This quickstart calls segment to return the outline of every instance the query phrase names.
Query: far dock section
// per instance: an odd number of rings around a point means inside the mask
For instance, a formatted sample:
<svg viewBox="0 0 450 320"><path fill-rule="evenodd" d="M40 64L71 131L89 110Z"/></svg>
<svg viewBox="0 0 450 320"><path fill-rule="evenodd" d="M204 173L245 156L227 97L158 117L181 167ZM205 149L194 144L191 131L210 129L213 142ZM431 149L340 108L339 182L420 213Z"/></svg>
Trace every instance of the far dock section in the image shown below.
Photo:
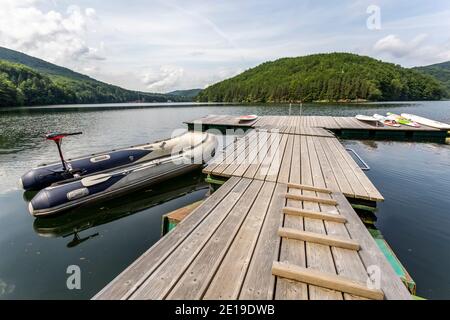
<svg viewBox="0 0 450 320"><path fill-rule="evenodd" d="M189 130L200 130L217 129L223 132L227 129L235 129L239 128L245 130L253 128L263 128L265 129L278 128L280 133L299 134L307 134L321 129L332 132L339 137L352 139L383 139L394 140L427 141L441 143L445 143L446 138L450 137L448 130L442 130L422 125L418 128L402 125L399 127L392 127L384 125L375 125L360 121L353 117L315 116L262 116L251 122L241 122L234 116L229 116L221 115L219 116L208 116L197 120L185 122L188 126Z"/></svg>
<svg viewBox="0 0 450 320"><path fill-rule="evenodd" d="M222 115L209 115L201 119L188 122L184 122L187 124L190 131L194 130L199 131L204 131L214 129L221 131L224 133L226 129L231 128L240 128L244 130L252 129L257 120L253 121L240 122L236 116Z"/></svg>
<svg viewBox="0 0 450 320"><path fill-rule="evenodd" d="M94 299L303 299L307 300L330 299L342 300L365 299L410 299L410 294L381 252L365 227L342 193L326 190L323 179L314 180L312 171L305 185L300 185L298 179L288 184L270 181L236 177L231 177L201 205L94 297Z"/></svg>
<svg viewBox="0 0 450 320"><path fill-rule="evenodd" d="M332 135L325 134L326 130L319 128L311 128L321 130L314 135L313 131L305 133L300 129L300 134L291 134L266 131L262 129L253 130L226 148L221 155L211 162L203 171L212 178L223 177L240 177L258 180L277 182L286 184L293 181L300 183L312 180L314 184L319 183L325 187L343 194L347 197L375 202L384 200L384 198L337 139Z"/></svg>

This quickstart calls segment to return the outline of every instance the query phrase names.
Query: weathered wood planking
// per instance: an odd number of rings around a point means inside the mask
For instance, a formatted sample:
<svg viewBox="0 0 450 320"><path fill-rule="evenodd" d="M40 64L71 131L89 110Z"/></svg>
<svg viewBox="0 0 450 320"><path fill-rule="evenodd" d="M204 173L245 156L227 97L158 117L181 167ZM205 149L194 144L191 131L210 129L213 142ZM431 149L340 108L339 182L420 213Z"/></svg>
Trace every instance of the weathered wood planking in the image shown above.
<svg viewBox="0 0 450 320"><path fill-rule="evenodd" d="M271 273L271 263L278 259L281 238L277 235L277 231L283 220L283 216L279 214L286 201L282 195L287 191L286 185L280 184L276 184L267 213L252 256L248 266L247 273L240 291L239 299L264 300L270 300L274 298L275 282L275 278Z"/></svg>
<svg viewBox="0 0 450 320"><path fill-rule="evenodd" d="M306 283L285 277L272 275L272 266L274 262L288 263L309 270L306 275L318 272L330 276L333 283L367 283L367 266L378 265L382 274L381 290L387 299L409 299L409 294L386 260L344 196L338 192L332 194L294 188L287 188L287 184L243 178L231 178L171 232L142 256L95 297L95 299L344 299L364 299L348 292L354 292L345 288L343 292L322 287L320 282L310 281ZM324 181L314 174L310 161L291 163L298 179L292 183L318 186L322 189ZM283 209L286 205L299 209L344 216L346 223L292 215L283 215ZM308 236L304 241L279 237L278 231L281 227L304 231L315 238L319 238L322 244L308 241ZM323 205L313 202L284 199L286 192L338 200L338 206ZM334 245L358 243L360 251L344 249ZM310 157L313 150L302 150Z"/></svg>
<svg viewBox="0 0 450 320"><path fill-rule="evenodd" d="M335 247L331 247L331 252L335 265L336 273L350 276L353 275L354 279L362 281L367 278L367 274L360 260L355 251ZM308 149L311 163L313 164L311 168L312 170L312 184L320 188L326 186L324 177L325 175L319 173L325 169L319 165L319 155L317 151L321 144L315 144L310 142ZM325 232L330 235L337 235L343 238L350 238L344 224L332 222L324 220ZM321 212L334 213L337 215L342 216L336 206L324 204L320 204L320 208ZM344 293L343 295L344 299L361 299L361 297L354 296ZM325 197L332 198L331 194L326 194L320 193Z"/></svg>
<svg viewBox="0 0 450 320"><path fill-rule="evenodd" d="M126 298L138 288L143 282L165 259L169 254L193 232L222 200L227 197L240 180L237 178L231 178L214 193L199 207L192 213L177 225L177 227L162 238L132 264L120 274L93 298L97 299L121 299Z"/></svg>
<svg viewBox="0 0 450 320"><path fill-rule="evenodd" d="M317 136L283 134L271 132L252 130L235 143L228 146L225 150L223 159L209 165L202 171L217 176L228 177L232 176L286 183L290 182L292 158L304 150L311 150L311 157L303 157L304 161L311 161L314 169L313 173L321 176L325 182L325 187L331 190L341 192L348 197L374 201L383 201L383 197L336 138Z"/></svg>
<svg viewBox="0 0 450 320"><path fill-rule="evenodd" d="M252 181L247 179L242 179L232 191L219 204L208 216L201 224L201 226L189 235L182 244L175 248L172 254L165 259L165 260L142 284L130 297L132 299L163 299L177 282L182 275L205 245L214 242L210 240L215 231L228 216L232 211L235 215L242 211L231 210L235 207L240 210L246 209L252 200L246 195L255 193L256 189L261 186L257 184L253 184L251 189L248 191Z"/></svg>
<svg viewBox="0 0 450 320"><path fill-rule="evenodd" d="M259 236L261 228L266 217L275 187L275 183L265 183L248 214L246 219L229 249L224 259L220 264L220 266L209 286L203 298L206 299L237 299L241 289L253 253ZM229 281L230 275L233 275L233 281ZM270 255L272 251L269 249L268 254Z"/></svg>
<svg viewBox="0 0 450 320"><path fill-rule="evenodd" d="M370 131L415 132L439 132L439 129L422 125L419 128L402 125L399 127L394 127L360 121L353 117L314 116L259 116L256 121L246 122L239 122L237 116L211 115L196 120L184 122L190 126L199 125L214 126L236 128L253 128L276 129L281 133L331 137L333 134L327 130L349 130Z"/></svg>

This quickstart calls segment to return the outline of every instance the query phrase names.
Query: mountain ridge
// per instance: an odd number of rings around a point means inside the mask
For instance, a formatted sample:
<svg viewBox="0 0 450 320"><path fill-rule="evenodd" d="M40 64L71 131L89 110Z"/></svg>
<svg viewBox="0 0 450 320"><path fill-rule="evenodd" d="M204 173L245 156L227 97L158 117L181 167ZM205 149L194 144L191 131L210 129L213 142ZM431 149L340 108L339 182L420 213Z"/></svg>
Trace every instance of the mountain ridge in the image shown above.
<svg viewBox="0 0 450 320"><path fill-rule="evenodd" d="M31 56L19 51L17 51L0 46L0 59L8 61L14 63L25 65L37 71L47 74L57 76L64 76L76 79L83 80L89 80L98 81L88 76L72 70L68 68L64 67L51 63L39 58Z"/></svg>
<svg viewBox="0 0 450 320"><path fill-rule="evenodd" d="M414 67L413 69L418 71L432 76L436 78L441 81L444 85L447 91L447 97L450 97L450 61L445 61L447 62L443 62L425 66Z"/></svg>
<svg viewBox="0 0 450 320"><path fill-rule="evenodd" d="M431 76L412 69L403 68L399 65L381 61L370 57L349 53L335 52L298 57L282 58L272 61L265 62L236 76L217 83L202 90L197 97L197 101L232 102L287 102L300 101L329 102L407 100L439 100L446 94L441 82Z"/></svg>
<svg viewBox="0 0 450 320"><path fill-rule="evenodd" d="M118 86L106 83L69 69L26 54L21 52L2 47L0 47L0 107L10 106L35 105L101 103L146 102L172 102L192 101L192 98L179 95L172 95L137 91L125 89Z"/></svg>

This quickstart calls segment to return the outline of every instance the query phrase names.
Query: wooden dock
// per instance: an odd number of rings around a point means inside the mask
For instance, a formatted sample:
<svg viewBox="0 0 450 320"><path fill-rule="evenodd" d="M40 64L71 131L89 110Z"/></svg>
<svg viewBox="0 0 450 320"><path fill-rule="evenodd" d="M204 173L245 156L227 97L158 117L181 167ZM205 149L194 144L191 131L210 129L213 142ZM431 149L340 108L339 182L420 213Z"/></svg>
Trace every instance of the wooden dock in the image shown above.
<svg viewBox="0 0 450 320"><path fill-rule="evenodd" d="M253 130L237 141L226 148L223 155L208 165L203 171L213 176L226 177L243 177L252 179L284 183L295 181L301 183L309 180L309 176L313 177L314 183L318 181L323 182L323 186L342 193L347 197L374 201L383 201L384 199L380 193L337 139L333 136L324 135L319 131L315 137L311 133L303 134L282 134L264 131Z"/></svg>
<svg viewBox="0 0 450 320"><path fill-rule="evenodd" d="M244 178L232 177L206 200L203 204L123 272L97 295L95 299L314 299L363 299L368 298L409 299L410 295L342 193L326 193L290 188L287 184ZM366 285L370 272L381 275L379 289L370 289ZM308 197L301 200L287 198L286 194ZM326 200L334 200L337 204L317 202L316 197ZM332 280L322 282L324 278Z"/></svg>
<svg viewBox="0 0 450 320"><path fill-rule="evenodd" d="M418 128L402 125L398 127L384 126L380 124L376 125L360 121L353 117L315 116L262 116L254 121L248 122L239 122L236 116L222 115L214 115L191 121L185 122L190 130L200 130L217 129L223 131L227 129L235 129L239 128L245 130L253 128L261 128L268 129L277 128L280 133L300 134L302 133L306 134L316 132L332 131L335 135L347 138L364 139L380 139L399 140L428 141L444 143L449 134L447 130L441 130L423 125Z"/></svg>
<svg viewBox="0 0 450 320"><path fill-rule="evenodd" d="M227 147L217 158L204 169L205 173L229 179L203 203L96 295L94 299L331 299L339 300L358 299L410 299L410 294L378 247L347 199L352 198L380 201L384 198L335 137L323 125L337 122L330 117L277 117L272 119L263 117L249 126L247 133ZM226 122L222 116L208 121ZM230 117L226 126L234 126Z"/></svg>

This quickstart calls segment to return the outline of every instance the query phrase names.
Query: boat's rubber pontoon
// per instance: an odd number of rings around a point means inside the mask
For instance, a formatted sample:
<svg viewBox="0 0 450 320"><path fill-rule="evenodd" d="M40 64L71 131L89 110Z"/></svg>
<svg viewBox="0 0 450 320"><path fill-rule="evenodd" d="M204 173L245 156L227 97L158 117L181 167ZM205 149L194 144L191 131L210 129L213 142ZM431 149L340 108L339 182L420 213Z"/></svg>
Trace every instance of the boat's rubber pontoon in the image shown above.
<svg viewBox="0 0 450 320"><path fill-rule="evenodd" d="M162 141L119 149L104 152L66 160L62 156L60 146L63 137L75 134L51 134L47 135L47 139L55 141L58 147L61 159L62 161L40 166L29 171L20 178L19 183L24 190L39 190L57 182L68 180L117 168L145 162L170 155L175 147L182 147L192 143L192 139L196 140L195 144L200 143L205 137L197 133L189 132L180 136L170 139Z"/></svg>
<svg viewBox="0 0 450 320"><path fill-rule="evenodd" d="M211 134L199 132L188 132L182 136L149 145L151 150L151 156L157 159L149 160L149 155L142 157L140 161L136 161L134 164L109 170L56 183L39 191L29 204L29 210L32 215L37 216L51 215L70 208L94 201L103 199L146 186L181 174L200 167L214 156L217 145L217 138Z"/></svg>

